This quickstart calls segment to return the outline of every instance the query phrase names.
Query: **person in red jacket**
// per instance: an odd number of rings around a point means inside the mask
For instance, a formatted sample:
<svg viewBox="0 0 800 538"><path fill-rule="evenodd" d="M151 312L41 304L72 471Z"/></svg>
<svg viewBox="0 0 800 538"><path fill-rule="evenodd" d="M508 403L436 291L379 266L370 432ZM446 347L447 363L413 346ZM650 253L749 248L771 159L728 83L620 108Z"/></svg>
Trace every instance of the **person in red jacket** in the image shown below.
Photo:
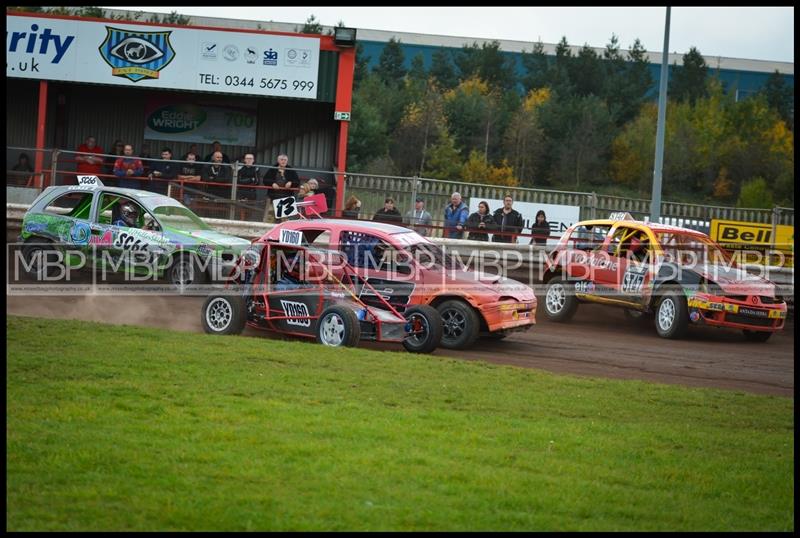
<svg viewBox="0 0 800 538"><path fill-rule="evenodd" d="M133 157L133 146L127 143L124 147L124 155L116 160L114 167L114 174L120 178L118 186L125 188L139 189L141 185L139 179L133 179L131 177L142 176L144 172L144 168L141 160L137 157Z"/></svg>
<svg viewBox="0 0 800 538"><path fill-rule="evenodd" d="M77 167L77 173L80 175L98 175L102 173L104 158L100 155L104 153L102 148L96 144L96 138L90 134L86 139L84 143L77 148L78 155L74 158L78 162Z"/></svg>

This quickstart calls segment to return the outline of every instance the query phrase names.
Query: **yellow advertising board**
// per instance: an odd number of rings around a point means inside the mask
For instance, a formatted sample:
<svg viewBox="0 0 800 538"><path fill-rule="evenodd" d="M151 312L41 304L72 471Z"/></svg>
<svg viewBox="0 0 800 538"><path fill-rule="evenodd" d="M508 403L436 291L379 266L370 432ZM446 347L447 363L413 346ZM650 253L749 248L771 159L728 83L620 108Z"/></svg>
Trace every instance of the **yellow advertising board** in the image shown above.
<svg viewBox="0 0 800 538"><path fill-rule="evenodd" d="M794 226L780 225L775 226L775 235L773 239L773 228L771 224L722 220L713 219L710 225L710 237L724 248L732 250L749 250L762 251L773 250L781 252L783 256L773 256L773 258L787 258L781 265L792 265L794 246L793 242Z"/></svg>

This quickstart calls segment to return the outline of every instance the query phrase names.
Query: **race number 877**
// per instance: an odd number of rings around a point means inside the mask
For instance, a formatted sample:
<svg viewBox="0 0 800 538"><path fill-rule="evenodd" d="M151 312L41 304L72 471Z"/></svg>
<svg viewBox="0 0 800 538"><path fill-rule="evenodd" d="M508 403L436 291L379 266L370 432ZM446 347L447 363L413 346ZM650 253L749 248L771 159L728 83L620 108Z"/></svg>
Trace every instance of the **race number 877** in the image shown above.
<svg viewBox="0 0 800 538"><path fill-rule="evenodd" d="M276 219L286 218L295 215L298 211L295 198L292 196L273 200L274 211Z"/></svg>

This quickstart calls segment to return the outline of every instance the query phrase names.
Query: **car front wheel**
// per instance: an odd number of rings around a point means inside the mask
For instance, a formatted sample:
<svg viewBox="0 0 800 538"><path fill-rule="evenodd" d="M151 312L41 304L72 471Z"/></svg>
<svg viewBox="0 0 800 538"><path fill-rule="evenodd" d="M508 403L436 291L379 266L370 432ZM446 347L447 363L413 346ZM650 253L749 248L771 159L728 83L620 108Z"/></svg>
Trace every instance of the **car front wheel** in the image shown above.
<svg viewBox="0 0 800 538"><path fill-rule="evenodd" d="M688 309L685 295L679 291L674 290L665 292L659 299L655 311L655 325L658 333L662 338L675 339L680 338L684 336L688 327Z"/></svg>
<svg viewBox="0 0 800 538"><path fill-rule="evenodd" d="M404 314L409 326L408 336L403 340L403 346L407 351L417 353L430 353L438 347L441 341L443 333L442 319L438 311L433 307L426 305L418 305L407 308Z"/></svg>
<svg viewBox="0 0 800 538"><path fill-rule="evenodd" d="M578 301L572 290L560 277L552 278L547 284L545 291L545 315L549 320L557 322L568 322L574 315L578 306Z"/></svg>
<svg viewBox="0 0 800 538"><path fill-rule="evenodd" d="M480 326L480 321L478 315L470 305L460 300L446 300L438 306L437 309L441 317L443 326L443 333L441 344L443 347L451 349L463 349L472 345L476 340L479 334Z"/></svg>
<svg viewBox="0 0 800 538"><path fill-rule="evenodd" d="M244 299L238 295L211 295L205 301L202 309L201 318L204 330L207 334L240 334L244 329L246 322L246 309Z"/></svg>

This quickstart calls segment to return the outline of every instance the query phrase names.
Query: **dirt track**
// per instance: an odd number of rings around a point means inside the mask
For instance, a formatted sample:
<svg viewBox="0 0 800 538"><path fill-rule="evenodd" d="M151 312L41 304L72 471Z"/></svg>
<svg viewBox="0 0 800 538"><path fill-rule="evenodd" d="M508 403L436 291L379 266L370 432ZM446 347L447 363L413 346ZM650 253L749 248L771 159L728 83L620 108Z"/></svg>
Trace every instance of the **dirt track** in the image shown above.
<svg viewBox="0 0 800 538"><path fill-rule="evenodd" d="M786 329L762 344L747 342L739 331L693 327L685 340L671 341L658 338L652 325L627 321L621 310L599 305L581 305L575 318L568 324L551 323L543 319L540 306L539 322L530 332L513 334L503 341L480 340L468 351L437 350L435 354L523 367L538 368L554 372L603 377L644 380L693 386L743 390L757 393L794 396L794 321L788 321ZM117 324L129 324L201 332L200 317L202 298L190 297L85 296L77 297L34 297L8 296L7 314L77 319ZM403 348L384 344L365 344L372 349L395 350ZM269 337L267 333L247 328L245 335Z"/></svg>

